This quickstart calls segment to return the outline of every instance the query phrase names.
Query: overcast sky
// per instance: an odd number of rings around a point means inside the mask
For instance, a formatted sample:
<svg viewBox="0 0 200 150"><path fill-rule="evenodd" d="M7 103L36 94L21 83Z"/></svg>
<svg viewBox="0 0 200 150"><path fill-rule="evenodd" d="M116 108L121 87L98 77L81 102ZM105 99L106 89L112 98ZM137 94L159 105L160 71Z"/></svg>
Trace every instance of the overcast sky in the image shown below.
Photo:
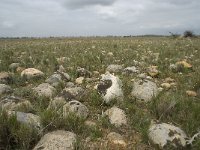
<svg viewBox="0 0 200 150"><path fill-rule="evenodd" d="M186 30L191 30L198 34L200 33L200 0L0 0L0 37L33 36L76 36L110 35L132 35L155 34L166 34L170 31L174 33L181 33Z"/></svg>

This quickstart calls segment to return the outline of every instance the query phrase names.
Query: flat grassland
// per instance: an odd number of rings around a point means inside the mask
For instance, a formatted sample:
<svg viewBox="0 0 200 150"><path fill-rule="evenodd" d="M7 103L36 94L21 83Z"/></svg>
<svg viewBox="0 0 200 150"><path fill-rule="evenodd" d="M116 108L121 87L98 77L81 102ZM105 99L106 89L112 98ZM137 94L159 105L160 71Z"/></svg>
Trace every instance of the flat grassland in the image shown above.
<svg viewBox="0 0 200 150"><path fill-rule="evenodd" d="M151 120L159 120L159 122L171 123L183 129L190 138L200 130L200 38L182 38L160 37L130 37L124 38L120 37L98 38L52 38L30 39L0 39L0 72L10 72L9 65L15 62L20 63L21 69L30 68L36 68L42 71L45 75L45 79L30 81L23 80L20 76L20 69L12 74L12 82L8 84L14 89L12 94L30 101L34 108L32 113L41 117L42 125L45 127L40 134L27 126L19 124L15 118L8 118L2 110L0 113L0 149L28 149L32 149L43 135L48 132L58 129L62 129L76 133L79 139L75 149L90 149L90 147L98 149L104 149L102 143L108 133L114 131L119 133L124 136L128 144L128 149L155 149L150 143L148 137L148 130ZM46 78L52 75L61 64L71 77L73 83L77 77L76 72L77 67L82 67L92 72L97 71L101 74L97 77L100 79L100 75L105 73L107 66L111 64L116 64L123 65L123 68L131 66L136 66L141 73L148 73L148 67L153 66L158 66L159 75L153 76L153 80L160 87L164 80L169 77L173 79L175 84L168 89L164 88L160 94L151 101L146 103L141 103L131 96L132 84L132 80L139 74L130 75L126 75L121 72L115 74L123 81L124 101L116 105L125 111L128 119L128 126L117 128L110 124L106 117L101 117L102 113L114 104L108 105L102 104L102 98L94 88L97 82L84 82L81 86L87 91L80 101L89 108L89 115L87 119L95 122L98 126L94 128L88 128L84 123L86 119L78 118L73 115L64 120L59 118L57 112L51 112L47 109L50 99L36 96L32 91L32 88L44 82ZM184 67L174 71L170 69L170 65L183 60L192 65L192 68L188 69ZM198 149L200 146L200 138L193 143L193 149ZM64 83L57 88L57 93L60 93L65 86ZM193 96L186 94L188 90L195 91L197 95ZM90 137L90 144L84 144L86 137ZM175 105L171 106L172 102Z"/></svg>

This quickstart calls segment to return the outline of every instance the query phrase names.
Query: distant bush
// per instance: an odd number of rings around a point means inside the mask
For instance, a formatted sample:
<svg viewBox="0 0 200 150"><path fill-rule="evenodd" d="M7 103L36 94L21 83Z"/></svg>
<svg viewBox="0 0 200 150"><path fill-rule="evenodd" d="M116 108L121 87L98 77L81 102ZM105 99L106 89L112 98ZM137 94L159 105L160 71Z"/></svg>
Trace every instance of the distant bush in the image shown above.
<svg viewBox="0 0 200 150"><path fill-rule="evenodd" d="M187 30L183 33L183 37L187 38L188 37L195 37L194 33L192 31L188 30Z"/></svg>

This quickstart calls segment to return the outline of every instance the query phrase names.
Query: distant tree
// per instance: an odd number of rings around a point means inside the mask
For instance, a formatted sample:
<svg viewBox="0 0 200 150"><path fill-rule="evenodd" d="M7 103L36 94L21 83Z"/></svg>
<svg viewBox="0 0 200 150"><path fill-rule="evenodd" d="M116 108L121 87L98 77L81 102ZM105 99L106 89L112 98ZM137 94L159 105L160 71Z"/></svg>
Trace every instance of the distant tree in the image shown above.
<svg viewBox="0 0 200 150"><path fill-rule="evenodd" d="M194 33L192 31L188 30L187 30L183 33L183 37L187 38L188 37L195 37Z"/></svg>

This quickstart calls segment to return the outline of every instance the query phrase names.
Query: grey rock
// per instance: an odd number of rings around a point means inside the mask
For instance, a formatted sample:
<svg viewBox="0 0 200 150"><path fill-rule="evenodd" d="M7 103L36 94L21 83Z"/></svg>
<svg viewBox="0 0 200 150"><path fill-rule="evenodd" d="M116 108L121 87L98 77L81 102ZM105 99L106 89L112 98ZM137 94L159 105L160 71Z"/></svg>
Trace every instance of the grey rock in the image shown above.
<svg viewBox="0 0 200 150"><path fill-rule="evenodd" d="M137 77L141 79L144 79L148 76L144 73L142 73L137 76Z"/></svg>
<svg viewBox="0 0 200 150"><path fill-rule="evenodd" d="M2 98L0 102L0 108L5 110L8 111L18 111L29 112L33 111L33 107L31 103L27 100L17 97L13 96L7 96L3 98Z"/></svg>
<svg viewBox="0 0 200 150"><path fill-rule="evenodd" d="M63 90L59 96L59 97L63 97L66 101L69 101L75 99L79 100L84 93L84 89L80 87L71 87L67 88L63 89Z"/></svg>
<svg viewBox="0 0 200 150"><path fill-rule="evenodd" d="M16 71L19 66L20 68L20 63L13 63L9 65L9 69L14 72Z"/></svg>
<svg viewBox="0 0 200 150"><path fill-rule="evenodd" d="M65 67L64 69L63 65L61 65L58 67L58 71L61 72L66 72Z"/></svg>
<svg viewBox="0 0 200 150"><path fill-rule="evenodd" d="M31 113L27 113L15 111L8 111L8 115L11 116L16 115L17 119L17 121L18 121L25 124L32 126L30 127L35 127L37 129L41 129L42 127L40 121L40 117Z"/></svg>
<svg viewBox="0 0 200 150"><path fill-rule="evenodd" d="M158 145L160 149L164 149L168 148L172 146L175 148L182 149L180 148L186 147L186 141L187 137L184 131L177 127L173 125L164 123L156 124L158 123L152 123L149 129L149 131L148 135L150 140L153 144Z"/></svg>
<svg viewBox="0 0 200 150"><path fill-rule="evenodd" d="M132 74L139 73L139 70L134 66L130 67L128 67L123 70L123 73L126 74Z"/></svg>
<svg viewBox="0 0 200 150"><path fill-rule="evenodd" d="M10 86L4 84L0 84L0 96L6 94L12 93L13 90L12 89Z"/></svg>
<svg viewBox="0 0 200 150"><path fill-rule="evenodd" d="M52 75L44 81L47 83L48 83L54 87L56 87L60 84L62 83L62 78L60 74L54 74Z"/></svg>
<svg viewBox="0 0 200 150"><path fill-rule="evenodd" d="M43 83L39 85L35 88L33 88L34 92L38 94L40 96L48 97L49 98L53 98L51 97L55 96L56 92L56 89L54 87L47 83Z"/></svg>
<svg viewBox="0 0 200 150"><path fill-rule="evenodd" d="M125 112L121 109L115 106L111 108L107 110L106 109L105 115L108 116L110 123L116 126L117 127L119 127L123 125L127 125L127 120Z"/></svg>
<svg viewBox="0 0 200 150"><path fill-rule="evenodd" d="M134 81L133 85L133 89L132 90L131 95L139 100L146 102L150 101L152 98L157 96L158 92L159 91L157 86L156 83L153 82L148 80L137 80L139 81Z"/></svg>
<svg viewBox="0 0 200 150"><path fill-rule="evenodd" d="M62 80L66 81L70 81L71 79L70 75L68 73L57 71L61 76L62 78Z"/></svg>
<svg viewBox="0 0 200 150"><path fill-rule="evenodd" d="M62 130L59 130L55 131L45 134L41 139L38 144L37 144L33 150L74 150L74 145L76 141L76 135L74 133L67 131Z"/></svg>
<svg viewBox="0 0 200 150"><path fill-rule="evenodd" d="M67 82L65 86L66 88L70 88L75 87L75 84L72 82Z"/></svg>
<svg viewBox="0 0 200 150"><path fill-rule="evenodd" d="M123 101L123 97L122 84L121 80L117 77L113 75L108 72L104 73L106 74L101 75L102 77L99 84L97 85L97 89L98 91L102 96L105 103L108 103L115 99L115 100L122 101Z"/></svg>
<svg viewBox="0 0 200 150"><path fill-rule="evenodd" d="M106 71L108 71L112 73L116 73L121 72L123 68L122 65L110 64L112 65L109 65L106 69Z"/></svg>
<svg viewBox="0 0 200 150"><path fill-rule="evenodd" d="M83 118L87 118L89 111L87 107L78 101L74 100L69 102L63 106L63 116L66 116L70 113L74 113L78 116Z"/></svg>

